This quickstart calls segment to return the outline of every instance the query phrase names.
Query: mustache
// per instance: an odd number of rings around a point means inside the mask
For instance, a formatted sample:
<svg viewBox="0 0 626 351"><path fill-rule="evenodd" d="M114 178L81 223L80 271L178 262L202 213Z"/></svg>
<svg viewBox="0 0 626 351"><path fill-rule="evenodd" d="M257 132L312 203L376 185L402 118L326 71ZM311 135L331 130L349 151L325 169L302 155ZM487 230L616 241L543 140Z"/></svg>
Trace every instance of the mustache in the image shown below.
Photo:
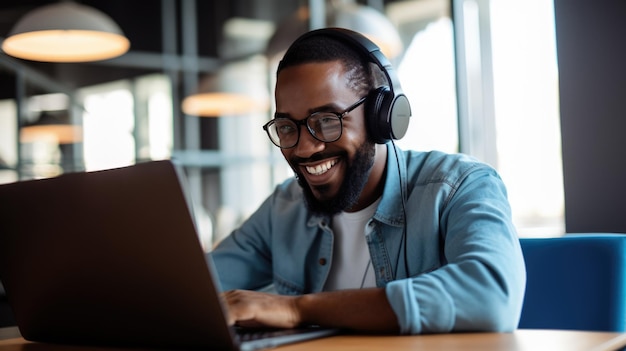
<svg viewBox="0 0 626 351"><path fill-rule="evenodd" d="M313 154L309 157L305 158L303 158L296 156L292 156L289 160L290 162L294 167L302 163L313 162L315 162L329 158L340 156L338 157L344 156L344 153L330 153L321 152Z"/></svg>

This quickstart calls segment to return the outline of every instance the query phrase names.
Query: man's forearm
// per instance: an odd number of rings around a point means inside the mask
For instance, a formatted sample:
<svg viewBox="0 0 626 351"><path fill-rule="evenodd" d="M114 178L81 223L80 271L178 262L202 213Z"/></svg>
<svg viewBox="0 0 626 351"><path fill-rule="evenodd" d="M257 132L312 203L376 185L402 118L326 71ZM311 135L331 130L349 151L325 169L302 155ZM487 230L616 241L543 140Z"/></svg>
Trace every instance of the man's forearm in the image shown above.
<svg viewBox="0 0 626 351"><path fill-rule="evenodd" d="M314 324L351 329L362 331L369 331L397 333L399 329L396 316L388 302L384 288L370 288L372 289L346 290L303 295L297 298L296 304L302 324Z"/></svg>

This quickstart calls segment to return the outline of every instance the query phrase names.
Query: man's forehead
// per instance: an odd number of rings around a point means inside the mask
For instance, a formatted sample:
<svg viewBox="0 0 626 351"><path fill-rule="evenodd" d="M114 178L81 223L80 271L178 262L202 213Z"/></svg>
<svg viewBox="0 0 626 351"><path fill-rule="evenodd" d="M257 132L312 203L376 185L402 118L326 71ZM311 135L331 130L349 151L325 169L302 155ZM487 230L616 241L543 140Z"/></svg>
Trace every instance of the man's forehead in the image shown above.
<svg viewBox="0 0 626 351"><path fill-rule="evenodd" d="M303 64L295 66L291 66L281 71L277 79L275 93L277 100L283 95L291 97L306 91L307 95L313 93L323 98L325 94L334 95L340 90L349 89L349 78L342 66L332 62L326 62L324 63L319 63Z"/></svg>
<svg viewBox="0 0 626 351"><path fill-rule="evenodd" d="M306 111L307 116L317 112L336 112L342 109L335 101L332 101L321 105L313 106L309 107ZM305 116L296 116L292 115L288 112L282 112L278 107L274 115L275 118L280 118L301 119L307 117Z"/></svg>

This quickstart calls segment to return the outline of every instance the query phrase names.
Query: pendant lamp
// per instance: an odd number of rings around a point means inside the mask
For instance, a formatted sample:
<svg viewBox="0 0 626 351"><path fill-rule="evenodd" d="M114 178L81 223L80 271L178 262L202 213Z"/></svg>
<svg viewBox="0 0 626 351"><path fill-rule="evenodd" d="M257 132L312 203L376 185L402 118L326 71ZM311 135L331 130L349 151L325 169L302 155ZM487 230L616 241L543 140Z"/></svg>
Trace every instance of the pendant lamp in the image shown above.
<svg viewBox="0 0 626 351"><path fill-rule="evenodd" d="M68 144L77 143L82 141L83 133L82 126L71 124L67 115L58 115L50 113L44 113L34 123L28 124L22 127L20 133L20 142L25 143L30 143L38 141L46 141L61 144Z"/></svg>
<svg viewBox="0 0 626 351"><path fill-rule="evenodd" d="M26 105L28 114L27 121L20 127L20 143L31 143L41 141L49 142L59 144L67 144L78 143L83 140L83 133L82 126L71 122L69 111L70 105L70 101L67 95L60 93L55 93L51 94L37 95L28 98Z"/></svg>
<svg viewBox="0 0 626 351"><path fill-rule="evenodd" d="M326 1L325 27L340 27L350 29L363 34L380 47L382 53L391 60L402 54L403 45L400 35L391 21L381 12L371 7L359 4L352 0L344 0L340 1ZM265 53L270 61L277 61L291 44L302 34L309 30L309 22L311 15L308 7L303 6L292 15L279 24L274 34L270 39Z"/></svg>
<svg viewBox="0 0 626 351"><path fill-rule="evenodd" d="M48 5L42 6L24 15L14 26L2 44L2 49L6 54L22 59L45 62L83 62L103 60L120 56L128 51L130 43L116 23L107 15L96 9L70 1L65 1Z"/></svg>
<svg viewBox="0 0 626 351"><path fill-rule="evenodd" d="M239 116L255 113L266 113L269 108L269 96L267 90L266 58L260 56L257 56L237 62L233 62L226 64L215 74L203 78L199 85L197 93L187 96L182 102L181 107L183 112L188 115L203 117Z"/></svg>

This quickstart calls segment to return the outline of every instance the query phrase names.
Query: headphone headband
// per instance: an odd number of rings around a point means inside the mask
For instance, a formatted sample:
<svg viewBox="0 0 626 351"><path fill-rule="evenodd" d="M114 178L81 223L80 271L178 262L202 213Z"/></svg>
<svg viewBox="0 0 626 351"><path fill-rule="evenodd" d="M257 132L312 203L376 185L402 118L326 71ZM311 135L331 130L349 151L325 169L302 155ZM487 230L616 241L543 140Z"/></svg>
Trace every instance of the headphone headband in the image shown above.
<svg viewBox="0 0 626 351"><path fill-rule="evenodd" d="M368 61L376 64L384 74L390 87L390 89L398 93L402 93L400 83L391 63L376 44L362 34L358 32L344 28L336 27L330 27L312 30L300 36L294 43L301 41L313 36L324 36L334 38L342 42L346 43L353 48L360 52L368 58Z"/></svg>

